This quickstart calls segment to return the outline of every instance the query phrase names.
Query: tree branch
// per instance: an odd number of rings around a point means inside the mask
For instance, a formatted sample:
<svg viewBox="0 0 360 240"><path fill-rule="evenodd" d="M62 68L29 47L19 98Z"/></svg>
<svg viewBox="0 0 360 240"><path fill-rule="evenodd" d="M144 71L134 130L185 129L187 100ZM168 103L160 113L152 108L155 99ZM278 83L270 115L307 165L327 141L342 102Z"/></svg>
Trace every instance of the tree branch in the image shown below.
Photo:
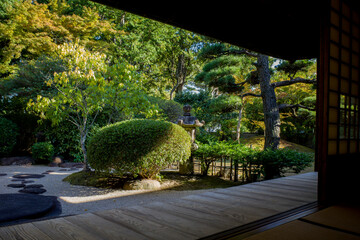
<svg viewBox="0 0 360 240"><path fill-rule="evenodd" d="M293 109L294 108L302 108L312 111L316 111L316 109L314 108L309 107L299 104L292 105L288 104L279 104L278 107L280 109L284 109L289 108Z"/></svg>
<svg viewBox="0 0 360 240"><path fill-rule="evenodd" d="M316 83L316 80L310 79L297 78L293 79L279 82L275 82L271 84L274 88L285 86L292 85L292 84L301 83L312 84Z"/></svg>
<svg viewBox="0 0 360 240"><path fill-rule="evenodd" d="M221 53L220 55L233 54L238 55L242 55L244 54L252 57L256 57L259 55L257 54L256 54L247 50L243 49L241 50L228 50Z"/></svg>
<svg viewBox="0 0 360 240"><path fill-rule="evenodd" d="M249 93L245 93L240 96L241 97L246 97L250 96L255 97L261 97L261 94Z"/></svg>

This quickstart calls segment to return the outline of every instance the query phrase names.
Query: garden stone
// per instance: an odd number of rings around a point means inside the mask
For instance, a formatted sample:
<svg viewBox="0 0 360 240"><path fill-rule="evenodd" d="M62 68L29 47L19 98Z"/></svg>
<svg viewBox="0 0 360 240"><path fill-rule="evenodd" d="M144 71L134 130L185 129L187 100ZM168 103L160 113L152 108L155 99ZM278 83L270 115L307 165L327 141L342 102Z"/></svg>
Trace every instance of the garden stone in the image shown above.
<svg viewBox="0 0 360 240"><path fill-rule="evenodd" d="M161 188L161 186L160 182L156 180L144 179L142 180L136 180L130 181L125 183L123 189L126 190L156 190Z"/></svg>
<svg viewBox="0 0 360 240"><path fill-rule="evenodd" d="M46 192L46 190L42 188L25 188L21 190L18 191L22 193L37 194L41 194L45 192Z"/></svg>
<svg viewBox="0 0 360 240"><path fill-rule="evenodd" d="M18 175L14 175L13 178L18 178L22 179L31 178L41 178L46 176L42 174L16 174Z"/></svg>
<svg viewBox="0 0 360 240"><path fill-rule="evenodd" d="M56 157L54 158L52 163L58 164L58 165L64 162L63 161L60 157Z"/></svg>
<svg viewBox="0 0 360 240"><path fill-rule="evenodd" d="M15 165L31 165L33 163L33 159L30 157L26 157L26 156L24 157L12 157L0 158L0 165L6 166Z"/></svg>
<svg viewBox="0 0 360 240"><path fill-rule="evenodd" d="M66 168L82 168L85 166L83 165L85 164L81 163L68 162L66 163L59 164L59 167Z"/></svg>
<svg viewBox="0 0 360 240"><path fill-rule="evenodd" d="M24 186L24 188L40 188L45 187L41 184L32 184Z"/></svg>
<svg viewBox="0 0 360 240"><path fill-rule="evenodd" d="M24 181L23 179L22 183L24 184L29 183L33 183L35 181L31 180L26 180Z"/></svg>
<svg viewBox="0 0 360 240"><path fill-rule="evenodd" d="M7 187L16 188L20 188L25 187L25 184L21 184L23 183L19 184L8 184Z"/></svg>
<svg viewBox="0 0 360 240"><path fill-rule="evenodd" d="M5 204L0 204L0 227L2 223L8 223L8 222L20 219L41 217L49 213L53 210L56 205L57 201L57 197L53 196L45 196L26 194L22 194L17 193L13 194L0 194L0 203L7 203Z"/></svg>

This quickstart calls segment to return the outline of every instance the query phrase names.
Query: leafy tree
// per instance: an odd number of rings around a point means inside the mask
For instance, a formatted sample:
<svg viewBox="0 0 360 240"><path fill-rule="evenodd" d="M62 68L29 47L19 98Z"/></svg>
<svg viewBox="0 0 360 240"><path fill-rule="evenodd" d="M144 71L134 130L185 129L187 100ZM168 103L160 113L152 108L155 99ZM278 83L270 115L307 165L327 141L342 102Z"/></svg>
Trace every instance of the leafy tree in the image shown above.
<svg viewBox="0 0 360 240"><path fill-rule="evenodd" d="M265 128L265 143L264 148L271 148L276 149L279 147L280 137L280 128L281 124L279 108L286 108L301 107L301 105L278 105L275 89L281 87L288 86L299 83L310 84L316 83L314 76L307 78L296 75L300 72L306 71L314 62L284 62L278 67L278 71L284 71L287 75L287 80L280 80L272 82L271 80L274 70L270 68L269 57L264 55L250 52L244 49L229 47L223 44L216 44L204 49L202 54L203 56L211 59L225 71L209 71L205 67L203 73L198 75L197 79L208 84L208 85L223 91L238 93L243 90L244 85L248 83L254 85L259 83L261 95L252 91L240 94L242 97L249 96L258 97L262 97ZM222 62L223 57L228 55L239 56L246 56L251 59L256 59L257 61L253 64L256 69L247 75L249 76L242 82L237 82L234 73L235 69L230 70L227 64L219 64L215 61ZM221 60L213 60L216 57ZM234 67L234 61L230 64Z"/></svg>
<svg viewBox="0 0 360 240"><path fill-rule="evenodd" d="M236 139L239 143L240 141L241 124L244 106L243 91L249 89L250 85L248 84L247 77L250 73L252 65L251 59L242 55L231 55L223 54L226 50L225 44L211 44L203 49L200 55L201 57L212 59L208 63L204 65L202 72L196 76L196 81L204 83L213 88L214 95L218 95L222 93L226 93L231 95L220 95L218 100L215 99L213 106L222 107L222 109L218 109L217 112L233 112L234 110L238 110L238 120L236 126ZM242 49L230 47L231 51L240 51ZM225 127L225 122L221 125ZM211 112L216 113L216 110ZM228 120L227 123L231 123Z"/></svg>
<svg viewBox="0 0 360 240"><path fill-rule="evenodd" d="M64 1L58 0L49 0L47 4L40 4L35 1L29 0L24 1L16 1L11 7L7 8L7 18L0 22L0 77L5 77L16 72L19 63L25 60L33 60L44 54L51 55L59 44L79 39L83 45L94 50L105 51L109 46L109 38L114 35L121 33L115 30L110 22L106 20L101 20L95 9L83 7L84 12L82 16L74 15L65 15L66 9L70 7Z"/></svg>
<svg viewBox="0 0 360 240"><path fill-rule="evenodd" d="M51 98L38 95L36 101L29 101L29 107L31 108L44 119L49 119L55 124L65 120L69 121L79 129L79 140L85 165L84 170L90 170L87 161L86 139L98 115L107 106L119 107L125 112L130 113L132 102L144 107L144 111L150 111L145 97L140 96L141 82L131 65L121 63L111 66L107 66L106 55L95 52L91 52L87 50L78 43L72 44L64 44L57 50L58 58L64 61L68 70L61 73L55 73L54 78L47 81L47 84L57 90L57 94Z"/></svg>
<svg viewBox="0 0 360 240"><path fill-rule="evenodd" d="M120 36L116 39L116 43L119 47L115 50L114 54L124 57L128 62L137 67L140 72L144 73L144 80L149 93L153 95L174 99L175 94L181 93L186 83L199 69L199 59L195 57L198 44L206 40L202 36L149 19L141 17L128 13L119 11L117 12L108 12L115 20L118 29L126 33Z"/></svg>

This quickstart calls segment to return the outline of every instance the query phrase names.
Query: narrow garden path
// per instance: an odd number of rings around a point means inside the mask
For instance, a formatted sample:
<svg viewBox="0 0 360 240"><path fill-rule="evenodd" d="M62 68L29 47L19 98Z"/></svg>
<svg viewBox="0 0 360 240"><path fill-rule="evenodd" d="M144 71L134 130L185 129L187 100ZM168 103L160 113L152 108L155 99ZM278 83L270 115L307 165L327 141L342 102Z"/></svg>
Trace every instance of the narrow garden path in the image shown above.
<svg viewBox="0 0 360 240"><path fill-rule="evenodd" d="M298 175L261 182L254 183L222 189L207 190L164 201L149 201L145 204L139 205L129 205L113 209L29 223L0 228L0 239L195 239L223 231L308 204L317 201L317 173L307 173Z"/></svg>

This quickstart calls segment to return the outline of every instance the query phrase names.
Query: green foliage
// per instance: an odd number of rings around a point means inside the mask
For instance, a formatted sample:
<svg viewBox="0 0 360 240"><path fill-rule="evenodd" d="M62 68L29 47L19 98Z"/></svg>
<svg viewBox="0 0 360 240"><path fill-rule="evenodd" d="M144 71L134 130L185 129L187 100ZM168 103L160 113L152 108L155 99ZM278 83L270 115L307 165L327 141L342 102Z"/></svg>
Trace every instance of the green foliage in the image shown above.
<svg viewBox="0 0 360 240"><path fill-rule="evenodd" d="M113 124L100 129L91 139L88 146L89 165L96 170L103 171L110 171L114 170L116 174L123 175L129 174L135 177L138 176L142 178L154 178L160 171L160 170L177 161L183 162L189 158L190 154L191 142L190 137L184 129L177 125L166 121L144 120L130 120Z"/></svg>
<svg viewBox="0 0 360 240"><path fill-rule="evenodd" d="M296 151L284 148L285 149L279 149L275 150L271 149L266 149L258 154L258 161L262 164L263 172L265 179L271 179L276 177L280 177L284 172L286 170L290 169L297 173L298 173L310 165L313 160L313 156L309 154L305 153L301 153Z"/></svg>
<svg viewBox="0 0 360 240"><path fill-rule="evenodd" d="M0 117L0 133L1 131L0 138L0 156L4 156L10 154L16 144L17 140L17 136L19 135L19 131L17 125L11 121L7 119Z"/></svg>
<svg viewBox="0 0 360 240"><path fill-rule="evenodd" d="M37 132L41 132L45 135L45 139L53 144L54 148L54 154L63 158L67 160L74 160L82 155L79 139L78 134L79 136L79 131L75 125L68 121L63 121L56 125L52 125L50 121L43 121L43 123L38 127Z"/></svg>
<svg viewBox="0 0 360 240"><path fill-rule="evenodd" d="M168 100L157 97L149 97L149 102L158 106L160 110L160 114L163 116L164 120L172 122L176 122L178 118L178 117L183 115L183 106L179 103L172 100Z"/></svg>
<svg viewBox="0 0 360 240"><path fill-rule="evenodd" d="M250 148L244 145L228 142L215 142L210 140L208 143L199 143L199 148L192 154L201 161L203 175L207 175L207 173L211 163L215 161L219 161L223 159L232 159L234 164L239 164L243 172L242 179L244 181L253 181L253 176L263 175L265 179L270 179L281 176L286 171L290 170L296 173L298 173L303 170L311 164L313 160L313 156L307 153L303 153L289 149L279 149L277 150L267 149L263 151L255 148Z"/></svg>
<svg viewBox="0 0 360 240"><path fill-rule="evenodd" d="M95 9L84 7L82 16L76 15L63 15L67 8L71 8L65 1L49 0L48 3L40 4L36 1L28 0L24 1L15 1L6 13L8 19L0 22L0 45L2 46L0 52L0 77L5 77L16 72L19 63L24 60L32 60L44 54L51 55L57 47L57 45L66 42L70 42L79 39L83 45L89 48L100 51L108 51L112 42L108 40L121 32L114 30L112 24L107 20L102 20Z"/></svg>
<svg viewBox="0 0 360 240"><path fill-rule="evenodd" d="M315 64L313 60L299 60L292 62L287 61L283 60L280 64L276 66L277 71L281 71L287 74L291 77L292 77L296 76L294 75L300 72L305 72L309 71L310 67Z"/></svg>
<svg viewBox="0 0 360 240"><path fill-rule="evenodd" d="M32 157L35 161L37 163L46 163L50 162L52 157L53 157L54 152L54 148L52 144L48 142L37 142L39 143L35 143L31 148L32 153Z"/></svg>

